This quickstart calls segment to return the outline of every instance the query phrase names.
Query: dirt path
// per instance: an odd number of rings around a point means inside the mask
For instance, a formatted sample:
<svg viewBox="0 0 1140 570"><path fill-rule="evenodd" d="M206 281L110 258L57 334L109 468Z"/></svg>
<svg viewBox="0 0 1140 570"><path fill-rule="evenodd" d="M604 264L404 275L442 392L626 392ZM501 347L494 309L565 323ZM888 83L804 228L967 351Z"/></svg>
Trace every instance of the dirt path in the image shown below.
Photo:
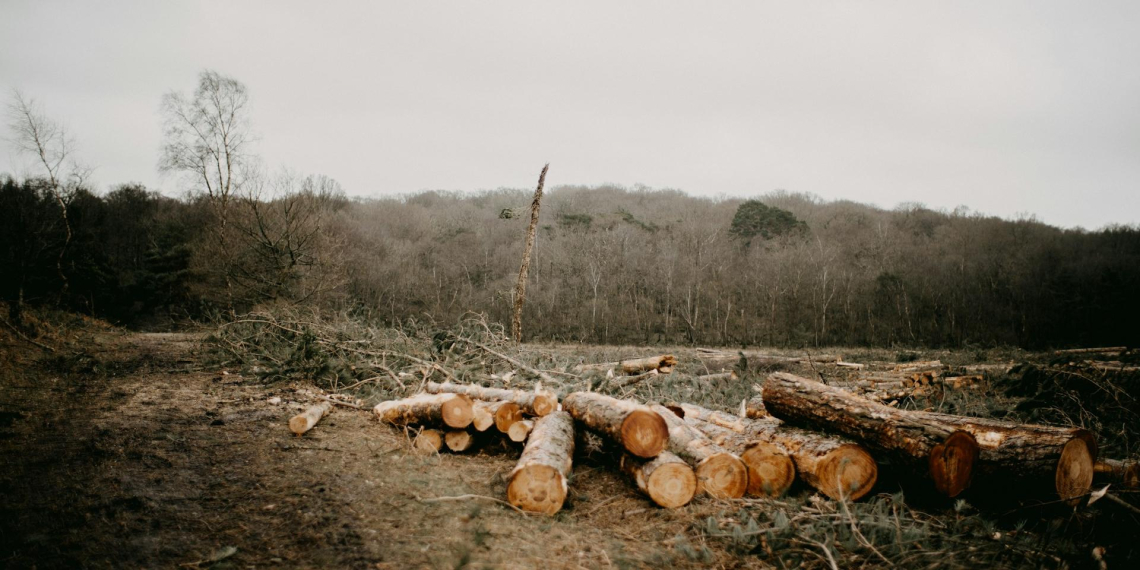
<svg viewBox="0 0 1140 570"><path fill-rule="evenodd" d="M521 515L489 499L433 500L470 494L499 498L517 451L491 444L471 457L447 455L420 457L409 454L403 434L375 422L368 413L339 408L304 438L291 437L285 423L299 405L296 386L268 388L200 367L196 336L183 334L131 334L108 332L83 340L77 353L9 363L0 390L0 480L0 567L317 567L376 568L546 567L589 568L685 565L669 545L701 511L716 512L713 502L682 514L652 508L616 475L583 457L576 466L571 504L554 518ZM274 395L286 401L276 406L266 401Z"/></svg>

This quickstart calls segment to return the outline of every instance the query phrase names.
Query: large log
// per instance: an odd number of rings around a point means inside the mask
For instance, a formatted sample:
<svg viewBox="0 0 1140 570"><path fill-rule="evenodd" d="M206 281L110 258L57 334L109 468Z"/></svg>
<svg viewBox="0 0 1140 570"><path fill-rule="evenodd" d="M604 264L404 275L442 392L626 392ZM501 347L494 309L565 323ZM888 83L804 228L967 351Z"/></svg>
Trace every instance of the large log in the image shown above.
<svg viewBox="0 0 1140 570"><path fill-rule="evenodd" d="M677 363L675 356L667 354L656 356L625 360L617 362L586 364L581 364L574 367L575 372L619 370L625 375L636 375L655 370L663 374L670 373Z"/></svg>
<svg viewBox="0 0 1140 570"><path fill-rule="evenodd" d="M789 423L821 428L852 438L873 450L888 454L912 467L918 473L928 475L936 491L949 497L957 496L969 486L979 452L978 444L970 433L936 418L922 418L911 412L896 409L861 397L844 390L786 373L772 373L763 385L762 394L765 409L772 415Z"/></svg>
<svg viewBox="0 0 1140 570"><path fill-rule="evenodd" d="M571 416L565 412L555 412L538 419L518 462L508 477L507 499L511 504L523 510L553 515L561 509L568 492L567 480L571 471L574 446L574 422Z"/></svg>
<svg viewBox="0 0 1140 570"><path fill-rule="evenodd" d="M463 394L475 399L487 401L508 401L513 402L522 408L525 413L536 416L544 416L556 410L558 406L557 397L550 393L492 388L463 384L428 382L425 387L426 391L433 394L442 393L450 393Z"/></svg>
<svg viewBox="0 0 1140 570"><path fill-rule="evenodd" d="M748 468L739 457L713 442L697 429L687 424L673 412L664 406L656 405L650 408L661 417L668 426L669 434L668 442L670 451L693 465L698 483L698 490L705 492L715 498L741 498L748 489Z"/></svg>
<svg viewBox="0 0 1140 570"><path fill-rule="evenodd" d="M997 476L1010 481L1024 481L1032 485L1038 483L1051 484L1060 499L1070 500L1083 496L1091 488L1098 449L1094 435L1088 429L1016 423L1006 421L919 411L912 414L917 418L945 423L972 434L979 447L979 472L991 477Z"/></svg>
<svg viewBox="0 0 1140 570"><path fill-rule="evenodd" d="M684 419L717 441L719 437L734 443L730 448L739 447L741 441L763 442L776 446L791 456L796 471L804 482L833 499L857 500L871 491L877 479L878 471L877 461L861 446L844 438L808 431L788 425L773 417L750 419L689 404L681 404L680 408L684 413Z"/></svg>
<svg viewBox="0 0 1140 570"><path fill-rule="evenodd" d="M651 458L665 450L670 438L669 429L664 420L658 413L643 405L591 392L574 392L564 398L562 406L575 419L588 427L609 437L622 446L625 450L638 457Z"/></svg>
<svg viewBox="0 0 1140 570"><path fill-rule="evenodd" d="M330 402L323 402L314 405L308 408L302 413L290 418L289 425L290 430L298 436L302 435L311 429L325 416L331 411L332 405Z"/></svg>
<svg viewBox="0 0 1140 570"><path fill-rule="evenodd" d="M646 494L654 503L665 508L676 508L688 504L695 495L698 485L696 476L692 468L683 460L668 451L664 451L654 458L646 460L628 454L623 454L621 465L622 470L633 479L639 490Z"/></svg>
<svg viewBox="0 0 1140 570"><path fill-rule="evenodd" d="M474 413L472 400L463 394L420 394L404 399L381 402L375 406L374 412L382 421L401 426L416 424L442 424L452 428L463 429L472 423Z"/></svg>
<svg viewBox="0 0 1140 570"><path fill-rule="evenodd" d="M532 431L534 427L535 423L533 420L521 420L511 425L507 433L509 439L514 442L519 443L525 442Z"/></svg>
<svg viewBox="0 0 1140 570"><path fill-rule="evenodd" d="M498 431L505 434L509 432L512 426L516 423L522 420L523 416L522 408L514 402L508 401L500 401L491 404L487 409L492 414L494 425Z"/></svg>

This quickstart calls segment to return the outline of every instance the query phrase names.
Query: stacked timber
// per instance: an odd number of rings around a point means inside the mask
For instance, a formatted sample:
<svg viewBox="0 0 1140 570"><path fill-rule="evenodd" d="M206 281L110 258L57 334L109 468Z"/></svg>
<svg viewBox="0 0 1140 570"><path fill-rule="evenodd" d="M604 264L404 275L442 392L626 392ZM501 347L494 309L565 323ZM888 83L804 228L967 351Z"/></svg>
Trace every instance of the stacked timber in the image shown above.
<svg viewBox="0 0 1140 570"><path fill-rule="evenodd" d="M556 410L558 404L557 397L552 394L541 392L533 392L482 387L473 385L427 382L425 389L428 393L435 394L453 393L466 395L470 398L487 401L505 401L512 402L519 406L525 413L536 416L544 416Z"/></svg>

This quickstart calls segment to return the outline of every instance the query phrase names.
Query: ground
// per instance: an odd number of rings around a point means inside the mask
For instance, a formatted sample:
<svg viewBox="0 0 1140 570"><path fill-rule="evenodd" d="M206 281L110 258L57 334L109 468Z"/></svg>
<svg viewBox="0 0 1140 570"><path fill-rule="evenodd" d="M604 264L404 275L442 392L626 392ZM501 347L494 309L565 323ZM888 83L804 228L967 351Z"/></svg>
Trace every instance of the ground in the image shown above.
<svg viewBox="0 0 1140 570"><path fill-rule="evenodd" d="M302 438L288 432L288 419L313 400L311 384L263 381L209 362L201 333L132 333L93 322L58 329L52 354L10 337L0 344L0 534L0 568L146 567L163 568L572 568L713 567L730 568L888 566L973 567L1068 566L1074 551L1084 566L1093 563L1088 545L1109 544L1109 553L1135 554L1128 538L1101 539L1096 533L1135 520L1125 511L1097 527L1093 513L1062 513L1057 526L1030 510L1002 518L976 516L964 501L916 510L884 476L872 497L849 506L819 499L800 485L784 500L696 501L678 511L655 508L614 467L614 456L589 441L579 447L565 508L553 517L521 514L503 503L506 476L515 463L519 449L496 439L465 455L411 453L407 434L377 422L369 411L340 406ZM691 401L716 395L688 379L670 384L671 395ZM1055 536L1082 541L1065 547L1065 559L1053 554ZM750 391L736 382L726 387L725 402ZM614 346L591 356L601 358L629 351ZM1022 529L1025 519L1043 529L1039 535Z"/></svg>

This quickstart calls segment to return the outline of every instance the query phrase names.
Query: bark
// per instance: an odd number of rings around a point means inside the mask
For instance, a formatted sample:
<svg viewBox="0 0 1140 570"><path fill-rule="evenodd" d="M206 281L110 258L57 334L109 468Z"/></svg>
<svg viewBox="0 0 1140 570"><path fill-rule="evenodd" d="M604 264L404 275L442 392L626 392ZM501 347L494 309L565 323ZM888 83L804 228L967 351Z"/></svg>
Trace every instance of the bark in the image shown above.
<svg viewBox="0 0 1140 570"><path fill-rule="evenodd" d="M785 424L776 418L768 417L754 420L689 404L679 406L685 414L684 418L715 441L722 438L729 443L728 448L735 450L754 442L761 442L776 446L791 457L796 471L804 482L832 499L858 500L870 492L877 479L878 469L877 462L863 447L848 439L809 431Z"/></svg>
<svg viewBox="0 0 1140 570"><path fill-rule="evenodd" d="M428 382L425 387L427 392L435 394L448 393L463 394L475 399L487 401L509 401L515 403L527 414L537 416L544 416L556 410L558 406L558 401L556 396L550 393L482 387L476 385Z"/></svg>
<svg viewBox="0 0 1140 570"><path fill-rule="evenodd" d="M663 374L670 373L678 363L674 355L667 354L665 355L653 356L616 362L578 365L573 369L577 372L618 370L627 375L636 375L655 370Z"/></svg>
<svg viewBox="0 0 1140 570"><path fill-rule="evenodd" d="M664 406L657 405L650 408L662 417L669 430L668 444L670 451L685 460L694 467L698 483L698 490L706 493L715 498L741 498L748 489L748 468L739 457L713 442L697 429L687 424L673 412Z"/></svg>
<svg viewBox="0 0 1140 570"><path fill-rule="evenodd" d="M624 453L621 462L621 469L633 479L639 490L645 494L656 504L665 508L676 508L688 504L695 495L698 485L696 476L692 468L683 460L666 450L653 459L646 460Z"/></svg>
<svg viewBox="0 0 1140 570"><path fill-rule="evenodd" d="M291 418L289 422L289 429L298 436L302 435L313 428L317 423L331 411L332 407L331 403L327 402L323 402L309 407L306 411Z"/></svg>
<svg viewBox="0 0 1140 570"><path fill-rule="evenodd" d="M933 412L912 412L919 419L942 422L967 432L975 438L979 447L979 473L1012 481L1026 481L1031 485L1023 490L1032 490L1033 486L1052 483L1053 489L1061 499L1069 500L1086 494L1091 487L1098 448L1094 435L1087 429L1016 423L992 419L958 416Z"/></svg>
<svg viewBox="0 0 1140 570"><path fill-rule="evenodd" d="M561 509L568 491L567 481L572 468L572 458L574 450L574 420L565 412L556 412L536 420L534 428L516 466L508 476L507 498L511 504L523 510L553 515Z"/></svg>
<svg viewBox="0 0 1140 570"><path fill-rule="evenodd" d="M638 457L651 458L665 450L670 438L669 431L664 419L656 412L643 405L591 392L575 392L567 396L563 401L563 409L570 413L574 419L582 423L587 427L608 437L620 445L627 451Z"/></svg>
<svg viewBox="0 0 1140 570"><path fill-rule="evenodd" d="M957 496L969 486L979 451L978 444L969 432L939 419L919 417L916 412L903 411L871 401L841 389L785 373L775 373L768 376L762 390L764 405L770 414L787 422L821 429L850 437L875 452L881 452L909 466L915 471L930 478L936 491L949 497Z"/></svg>
<svg viewBox="0 0 1140 570"><path fill-rule="evenodd" d="M531 208L531 217L527 232L518 280L516 286L512 322L512 336L516 342L522 343L522 328L521 319L526 293L527 277L534 244L545 177L550 164L545 164L541 172Z"/></svg>
<svg viewBox="0 0 1140 570"><path fill-rule="evenodd" d="M421 394L404 399L381 402L375 406L374 411L381 421L400 426L413 425L445 425L452 428L463 429L473 422L473 404L470 398L463 394L445 394Z"/></svg>
<svg viewBox="0 0 1140 570"><path fill-rule="evenodd" d="M466 451L472 448L475 442L475 437L469 432L465 430L448 430L444 436L444 440L447 447L452 451L457 453Z"/></svg>

